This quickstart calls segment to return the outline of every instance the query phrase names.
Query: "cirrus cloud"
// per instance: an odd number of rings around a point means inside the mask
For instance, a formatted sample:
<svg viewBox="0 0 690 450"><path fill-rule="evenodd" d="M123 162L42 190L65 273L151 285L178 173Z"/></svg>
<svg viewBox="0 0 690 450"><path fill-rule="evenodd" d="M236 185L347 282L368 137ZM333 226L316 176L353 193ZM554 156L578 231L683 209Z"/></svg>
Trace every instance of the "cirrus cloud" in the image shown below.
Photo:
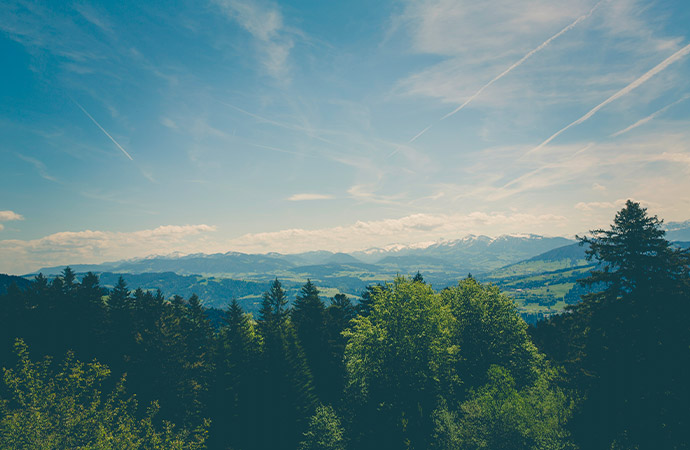
<svg viewBox="0 0 690 450"><path fill-rule="evenodd" d="M295 194L287 198L287 200L292 201L300 201L321 200L326 200L335 198L331 195L324 194L308 193L302 193L298 194Z"/></svg>

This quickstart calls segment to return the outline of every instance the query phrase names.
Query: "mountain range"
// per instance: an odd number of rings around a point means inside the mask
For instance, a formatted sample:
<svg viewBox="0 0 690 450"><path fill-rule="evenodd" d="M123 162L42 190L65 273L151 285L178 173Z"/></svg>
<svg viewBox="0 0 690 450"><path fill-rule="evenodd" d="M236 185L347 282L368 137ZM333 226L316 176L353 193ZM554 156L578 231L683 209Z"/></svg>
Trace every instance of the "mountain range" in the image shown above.
<svg viewBox="0 0 690 450"><path fill-rule="evenodd" d="M357 299L367 285L390 281L398 274L411 276L418 272L437 290L452 285L470 274L481 281L497 285L501 290L515 299L519 312L530 321L562 310L566 304L576 302L583 291L575 281L585 275L595 264L585 258L586 248L567 238L522 234L501 236L494 238L481 235L468 235L461 239L411 244L396 244L349 253L314 251L292 254L269 253L265 254L228 253L154 256L97 264L74 264L70 266L77 273L93 272L99 274L103 287L112 287L121 275L131 288L160 289L167 296L177 294L187 297L196 292L208 307L224 307L234 297L249 311L257 311L262 296L273 279L280 278L290 298L294 298L304 281L311 279L326 298L342 292ZM668 239L674 241L690 241L690 221L665 223ZM60 274L66 266L45 267L23 278L29 279L39 272L49 277ZM690 247L689 242L676 242L679 246Z"/></svg>
<svg viewBox="0 0 690 450"><path fill-rule="evenodd" d="M326 251L315 251L293 254L268 253L264 254L250 254L235 252L203 254L156 256L96 264L74 264L69 267L78 272L111 272L134 273L172 272L182 275L198 274L255 280L266 280L290 272L314 271L317 266L347 266L366 271L393 273L406 273L419 270L461 274L465 275L469 272L486 272L539 254L554 248L573 243L573 240L560 237L547 237L535 235L507 235L496 237L468 235L462 239L411 245L393 245L382 248L374 248L349 254ZM36 272L51 276L60 273L65 266L43 267Z"/></svg>

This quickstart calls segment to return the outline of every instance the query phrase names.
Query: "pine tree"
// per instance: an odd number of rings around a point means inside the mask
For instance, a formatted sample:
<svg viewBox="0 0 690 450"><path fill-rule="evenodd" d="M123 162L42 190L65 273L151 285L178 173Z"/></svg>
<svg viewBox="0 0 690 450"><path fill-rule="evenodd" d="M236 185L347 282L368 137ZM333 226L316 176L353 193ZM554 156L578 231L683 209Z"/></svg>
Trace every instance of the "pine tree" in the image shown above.
<svg viewBox="0 0 690 450"><path fill-rule="evenodd" d="M597 261L600 267L591 271L589 277L580 281L583 285L604 284L606 289L593 297L617 297L652 284L658 285L671 280L679 280L687 277L688 251L673 249L668 241L664 238L665 232L662 228L663 221L654 216L647 216L647 208L642 208L639 203L628 200L623 209L617 213L609 230L599 229L591 231L592 237L578 237L580 244L589 246L586 253L588 259Z"/></svg>
<svg viewBox="0 0 690 450"><path fill-rule="evenodd" d="M268 291L263 294L262 303L259 313L259 323L263 331L267 331L268 329L282 326L287 316L288 311L287 306L288 300L285 292L282 288L280 281L276 278L272 283Z"/></svg>
<svg viewBox="0 0 690 450"><path fill-rule="evenodd" d="M569 308L569 312L538 325L533 333L551 357L564 364L568 372L567 387L577 391L583 399L570 425L580 448L680 448L688 442L687 425L690 421L687 405L690 401L690 390L682 375L684 367L690 367L690 356L687 351L690 345L690 283L687 252L675 249L665 240L661 221L655 216L650 217L638 203L628 201L623 209L617 213L609 230L594 230L591 237L579 238L583 244L589 244L588 257L598 262L598 266L581 282L585 285L604 286L602 291L585 295L582 302Z"/></svg>
<svg viewBox="0 0 690 450"><path fill-rule="evenodd" d="M226 448L249 449L260 431L261 413L256 396L260 391L260 374L258 365L260 360L260 342L249 316L245 314L238 302L234 299L225 312L223 325L220 329L217 338L216 377L214 381L214 394L211 399L212 418L213 416L211 439L216 448Z"/></svg>
<svg viewBox="0 0 690 450"><path fill-rule="evenodd" d="M300 293L296 298L291 314L291 318L300 344L303 349L310 370L313 376L317 396L323 400L329 395L331 381L328 377L329 359L330 354L326 326L325 306L319 295L319 291L309 279L302 288Z"/></svg>
<svg viewBox="0 0 690 450"><path fill-rule="evenodd" d="M309 418L313 411L316 401L313 390L313 380L302 349L286 309L287 298L277 278L272 284L270 290L264 294L258 325L263 344L261 363L262 383L258 400L263 414L262 429L258 434L255 444L257 449L266 448L292 450L296 447Z"/></svg>

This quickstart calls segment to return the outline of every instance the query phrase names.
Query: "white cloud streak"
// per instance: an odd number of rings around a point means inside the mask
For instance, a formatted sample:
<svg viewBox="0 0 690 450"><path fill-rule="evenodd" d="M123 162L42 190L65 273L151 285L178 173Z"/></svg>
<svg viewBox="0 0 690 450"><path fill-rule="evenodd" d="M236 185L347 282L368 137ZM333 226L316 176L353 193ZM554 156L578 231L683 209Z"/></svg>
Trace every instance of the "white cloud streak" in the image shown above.
<svg viewBox="0 0 690 450"><path fill-rule="evenodd" d="M129 153L105 130L87 111L86 109L81 106L78 102L74 101L74 102L84 113L111 141L121 150L128 159L133 161L133 159Z"/></svg>
<svg viewBox="0 0 690 450"><path fill-rule="evenodd" d="M588 212L592 211L596 209L612 209L618 207L618 202L615 203L611 202L578 202L573 208L583 211Z"/></svg>
<svg viewBox="0 0 690 450"><path fill-rule="evenodd" d="M18 153L17 156L21 159L29 163L34 166L34 167L41 177L49 181L60 183L57 179L49 174L45 165L43 162L31 157L23 155Z"/></svg>
<svg viewBox="0 0 690 450"><path fill-rule="evenodd" d="M302 193L298 194L295 194L287 198L287 200L292 201L303 201L322 200L326 200L335 198L331 195L322 194L308 193Z"/></svg>
<svg viewBox="0 0 690 450"><path fill-rule="evenodd" d="M526 154L530 154L538 151L564 132L574 126L581 124L593 116L597 112L605 106L623 96L629 93L646 82L654 76L662 71L672 64L678 61L690 53L690 43L667 58L662 62L608 98L603 102L593 108L583 116L571 123L554 134L539 145Z"/></svg>
<svg viewBox="0 0 690 450"><path fill-rule="evenodd" d="M483 86L458 107L440 119L444 120L459 112L480 95L483 91L521 65L532 56L545 48L554 40L573 28L579 23L591 16L594 12L604 0L600 0L589 12L577 18L577 19L541 44L526 54L519 60L510 66Z"/></svg>
<svg viewBox="0 0 690 450"><path fill-rule="evenodd" d="M670 108L690 98L690 95L686 95L681 98L670 104L643 118L639 120L631 125L610 135L609 137L616 137L626 133L636 128L649 122Z"/></svg>

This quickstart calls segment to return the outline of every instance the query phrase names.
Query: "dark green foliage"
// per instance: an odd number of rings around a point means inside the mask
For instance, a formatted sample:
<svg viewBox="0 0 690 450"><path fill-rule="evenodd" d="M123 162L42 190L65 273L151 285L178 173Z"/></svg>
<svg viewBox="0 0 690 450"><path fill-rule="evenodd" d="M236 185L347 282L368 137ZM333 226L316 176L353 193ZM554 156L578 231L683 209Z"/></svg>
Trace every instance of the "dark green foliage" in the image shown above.
<svg viewBox="0 0 690 450"><path fill-rule="evenodd" d="M11 288L0 296L0 366L9 367L15 338L22 337L37 356L75 354L58 370L48 363L23 363L27 368L8 371L11 382L0 386L1 448L168 449L201 448L201 440L210 418L209 450L312 449L572 449L576 443L582 449L680 449L688 446L690 392L686 377L690 361L690 285L687 272L688 255L669 246L659 228L661 222L648 216L639 205L629 202L608 231L598 230L583 241L590 246L590 258L598 264L584 284L590 293L581 303L531 329L531 337L513 302L496 288L470 277L438 293L419 274L411 279L399 277L389 284L368 286L356 308L345 294L336 294L326 308L314 283L307 281L290 310L286 292L276 278L265 295L256 321L234 300L213 328L199 296L164 298L162 293L128 287L121 278L111 291L103 289L94 273L80 279L70 268L51 281L40 275L25 289ZM128 388L140 403L157 405L148 413L140 411L115 380L126 374ZM113 378L102 365L75 362L95 359L111 367ZM165 421L199 433L175 432ZM569 268L561 277L572 277L577 273ZM539 353L532 339L549 358Z"/></svg>
<svg viewBox="0 0 690 450"><path fill-rule="evenodd" d="M362 316L368 316L371 312L373 308L374 296L378 290L385 289L386 287L380 284L367 286L361 294L361 299L358 304L356 308L357 313Z"/></svg>
<svg viewBox="0 0 690 450"><path fill-rule="evenodd" d="M687 278L687 250L674 249L664 237L665 231L661 228L662 222L655 216L649 217L640 204L628 200L624 208L617 213L609 230L600 229L591 231L592 237L579 237L581 244L589 245L586 255L589 260L595 259L601 267L591 271L590 276L580 282L586 285L601 283L606 284L606 289L597 297L608 296L618 296L632 292L639 287L658 285L669 281Z"/></svg>
<svg viewBox="0 0 690 450"><path fill-rule="evenodd" d="M289 311L287 307L288 301L286 294L280 282L277 277L271 285L269 290L263 294L261 309L259 311L259 322L263 332L267 333L271 330L282 326L287 318Z"/></svg>
<svg viewBox="0 0 690 450"><path fill-rule="evenodd" d="M457 372L462 377L463 385L462 390L456 393L458 400L463 400L464 392L471 388L478 388L486 383L486 375L492 364L507 368L514 378L519 388L534 382L538 375L539 356L527 333L527 325L518 315L514 303L507 297L501 294L496 287L480 285L474 278L468 277L453 288L444 289L440 294L445 304L449 306L454 319L451 326L453 342L460 348L461 356L457 362Z"/></svg>
<svg viewBox="0 0 690 450"><path fill-rule="evenodd" d="M287 322L280 326L270 329L266 334L262 330L263 346L261 365L261 376L262 384L258 392L261 411L261 429L256 439L257 448L267 448L293 450L298 443L316 404L316 398L313 391L312 376L292 325Z"/></svg>
<svg viewBox="0 0 690 450"><path fill-rule="evenodd" d="M250 318L234 299L225 313L224 324L220 329L217 337L216 370L212 396L210 400L210 412L213 419L211 434L211 445L216 448L228 448L247 449L255 447L256 438L261 431L262 421L261 403L257 401L256 395L261 389L261 374L259 368L261 357L260 340Z"/></svg>
<svg viewBox="0 0 690 450"><path fill-rule="evenodd" d="M602 291L585 295L581 303L570 308L568 313L539 324L533 331L536 340L552 359L563 364L567 375L562 384L582 397L570 426L576 441L582 448L636 448L640 449L669 448L687 448L690 438L689 430L690 416L687 406L690 402L690 391L685 379L690 362L690 285L687 253L673 248L664 238L661 222L655 217L648 217L645 209L629 200L616 216L610 230L593 230L592 237L580 239L590 245L589 258L599 262L599 268L582 282L586 285L598 284L603 287Z"/></svg>
<svg viewBox="0 0 690 450"><path fill-rule="evenodd" d="M329 372L331 360L326 319L325 306L319 295L318 289L308 280L297 297L291 312L291 319L301 346L304 351L307 363L314 380L315 394L323 401L336 401L340 392L333 392L332 384L333 380L329 379Z"/></svg>

